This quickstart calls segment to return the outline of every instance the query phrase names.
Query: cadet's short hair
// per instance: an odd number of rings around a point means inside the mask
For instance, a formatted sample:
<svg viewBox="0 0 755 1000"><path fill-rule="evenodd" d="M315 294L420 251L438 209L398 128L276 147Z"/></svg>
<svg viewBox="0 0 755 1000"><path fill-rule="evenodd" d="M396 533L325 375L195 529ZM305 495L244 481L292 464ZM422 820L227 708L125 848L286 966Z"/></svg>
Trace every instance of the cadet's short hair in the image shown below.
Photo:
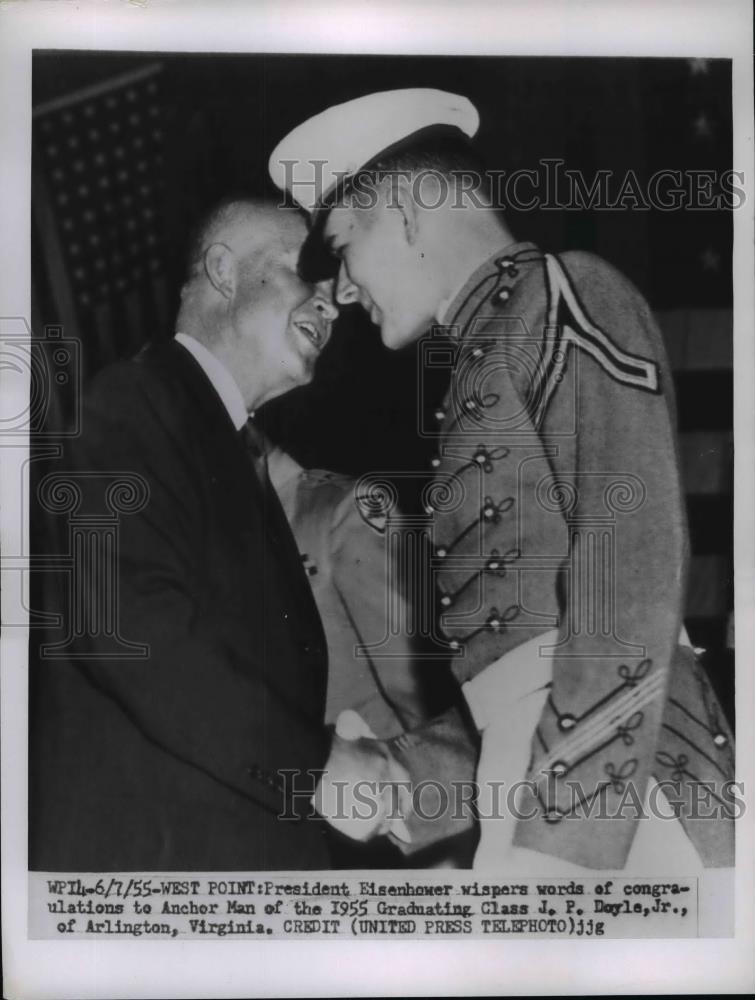
<svg viewBox="0 0 755 1000"><path fill-rule="evenodd" d="M393 175L414 176L429 174L438 175L448 182L447 187L462 180L466 190L486 191L486 169L482 158L469 139L457 129L433 126L414 136L409 142L405 141L382 153L348 180L336 198L347 198L350 192L364 190ZM490 204L487 195L481 195L481 203Z"/></svg>
<svg viewBox="0 0 755 1000"><path fill-rule="evenodd" d="M375 161L364 168L368 172L406 171L414 173L424 171L435 171L448 177L459 172L484 172L484 164L481 156L469 140L457 129L432 127L413 137L409 143L401 143L392 150L388 150L378 156Z"/></svg>

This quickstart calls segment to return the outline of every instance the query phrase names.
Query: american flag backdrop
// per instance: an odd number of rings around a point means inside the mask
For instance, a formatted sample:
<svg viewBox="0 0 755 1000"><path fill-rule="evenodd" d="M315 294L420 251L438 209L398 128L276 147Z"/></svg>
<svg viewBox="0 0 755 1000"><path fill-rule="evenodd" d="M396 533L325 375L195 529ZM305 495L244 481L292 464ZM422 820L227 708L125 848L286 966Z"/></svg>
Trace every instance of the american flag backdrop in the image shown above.
<svg viewBox="0 0 755 1000"><path fill-rule="evenodd" d="M733 506L734 441L732 428L733 403L732 211L718 210L652 213L648 240L654 259L651 299L665 339L675 381L682 480L686 495L691 551L685 620L694 643L705 649L710 674L733 718ZM658 73L660 99L649 103L654 150L653 169L681 169L689 176L721 175L731 164L732 149L730 64L726 60L691 59L669 61ZM663 110L669 101L679 110L674 116Z"/></svg>
<svg viewBox="0 0 755 1000"><path fill-rule="evenodd" d="M33 212L35 247L45 266L35 269L35 290L54 308L67 333L75 332L82 340L87 371L92 372L113 359L132 353L146 340L161 333L166 320L165 244L162 211L164 196L164 135L160 97L162 64L157 62L45 102L34 109Z"/></svg>

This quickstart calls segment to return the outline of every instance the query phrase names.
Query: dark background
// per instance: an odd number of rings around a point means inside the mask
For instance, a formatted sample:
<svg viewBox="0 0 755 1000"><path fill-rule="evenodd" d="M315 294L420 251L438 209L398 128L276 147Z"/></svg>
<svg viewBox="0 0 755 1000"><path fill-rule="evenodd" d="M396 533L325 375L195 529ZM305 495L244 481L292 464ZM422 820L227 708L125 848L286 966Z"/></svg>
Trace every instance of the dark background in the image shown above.
<svg viewBox="0 0 755 1000"><path fill-rule="evenodd" d="M588 180L606 168L619 179L632 169L641 182L659 169L724 171L731 168L731 65L726 60L266 55L212 55L37 52L33 59L33 202L32 243L33 325L37 338L52 324L80 341L83 382L107 362L134 353L146 340L171 336L189 236L204 211L226 194L277 195L266 175L270 150L291 127L327 106L373 91L429 85L468 96L480 111L479 147L490 167L503 170L536 169L543 159L563 159L565 168L582 171ZM562 210L516 211L506 208L513 233L554 252L576 248L599 253L631 278L649 299L664 333L675 377L682 463L693 551L686 618L693 641L708 648L706 665L732 716L733 665L726 625L732 605L732 220L730 211ZM305 464L349 472L427 470L428 444L418 436L417 350L392 353L382 348L377 331L358 311L346 310L339 321L313 383L266 407L267 431ZM72 380L53 397L48 420L70 418L77 390ZM430 406L444 388L442 380L426 388L421 405Z"/></svg>

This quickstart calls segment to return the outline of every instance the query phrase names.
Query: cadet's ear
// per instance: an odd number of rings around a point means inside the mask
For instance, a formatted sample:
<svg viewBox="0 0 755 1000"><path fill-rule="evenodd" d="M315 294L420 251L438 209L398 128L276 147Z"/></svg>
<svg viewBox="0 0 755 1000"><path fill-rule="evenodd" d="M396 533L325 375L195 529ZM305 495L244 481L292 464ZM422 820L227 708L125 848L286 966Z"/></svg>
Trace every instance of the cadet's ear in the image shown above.
<svg viewBox="0 0 755 1000"><path fill-rule="evenodd" d="M226 245L222 243L213 243L204 253L204 268L208 279L215 289L225 298L230 298L233 294L235 287L235 262L233 251Z"/></svg>
<svg viewBox="0 0 755 1000"><path fill-rule="evenodd" d="M417 239L419 226L419 211L413 195L410 179L400 174L395 182L391 195L394 204L402 214L405 236L409 244L413 245Z"/></svg>

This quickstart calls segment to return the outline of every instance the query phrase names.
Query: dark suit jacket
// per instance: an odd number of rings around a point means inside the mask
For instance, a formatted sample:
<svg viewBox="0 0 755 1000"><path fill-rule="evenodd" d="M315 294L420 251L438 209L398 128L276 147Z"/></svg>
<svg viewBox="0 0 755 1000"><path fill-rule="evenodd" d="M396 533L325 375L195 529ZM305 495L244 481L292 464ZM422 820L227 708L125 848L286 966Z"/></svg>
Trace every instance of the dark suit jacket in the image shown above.
<svg viewBox="0 0 755 1000"><path fill-rule="evenodd" d="M75 532L90 523L102 535L91 515L108 513L115 499L105 491L123 473L137 476L148 496L139 509L127 514L129 499L121 497L113 581L117 581L117 636L109 635L105 617L79 630L89 635L56 634L56 656L40 655L39 633L31 632L30 868L37 870L297 870L329 867L322 824L314 819L279 819L279 813L309 812L303 795L293 810L280 771L322 768L327 750L323 725L326 655L322 628L293 538L271 495L262 488L230 418L203 371L184 348L174 342L146 348L136 359L107 368L95 379L84 405L83 432L64 463L80 503L56 520L65 555L76 549ZM105 585L83 558L71 581L84 590L82 609L90 615ZM123 641L147 645L144 659L124 658ZM69 588L65 621L75 631L77 600Z"/></svg>

